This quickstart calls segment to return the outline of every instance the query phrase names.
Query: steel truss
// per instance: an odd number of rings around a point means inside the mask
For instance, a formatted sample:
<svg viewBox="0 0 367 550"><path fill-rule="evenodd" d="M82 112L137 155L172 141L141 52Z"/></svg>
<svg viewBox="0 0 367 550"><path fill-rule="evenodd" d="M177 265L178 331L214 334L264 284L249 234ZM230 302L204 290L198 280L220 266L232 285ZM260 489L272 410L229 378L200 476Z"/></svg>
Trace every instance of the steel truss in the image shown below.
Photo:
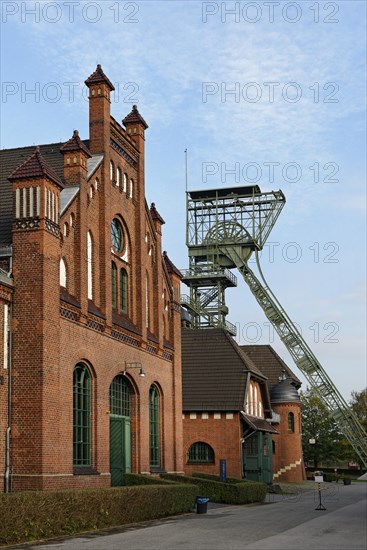
<svg viewBox="0 0 367 550"><path fill-rule="evenodd" d="M352 411L319 362L316 357L267 284L262 274L257 251L262 249L285 203L285 197L281 191L262 193L257 185L237 188L187 192L187 229L186 242L188 247L190 268L184 274L183 280L190 288L190 296L183 296L182 304L190 313L194 328L216 326L226 328L231 334L235 334L234 326L224 319L229 311L225 304L225 289L236 285L233 274L227 268L237 268L298 367L337 423L339 428L354 448L366 468L367 466L367 440L365 431ZM262 282L255 275L248 265L248 259L255 250L257 265Z"/></svg>

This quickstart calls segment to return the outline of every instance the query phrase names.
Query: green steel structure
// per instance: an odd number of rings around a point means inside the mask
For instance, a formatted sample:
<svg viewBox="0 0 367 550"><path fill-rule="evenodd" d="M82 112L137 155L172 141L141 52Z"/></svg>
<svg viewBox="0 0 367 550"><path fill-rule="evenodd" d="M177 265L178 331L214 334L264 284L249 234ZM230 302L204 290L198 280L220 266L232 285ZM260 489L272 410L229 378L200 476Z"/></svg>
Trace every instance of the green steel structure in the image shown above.
<svg viewBox="0 0 367 550"><path fill-rule="evenodd" d="M187 216L186 239L189 256L189 269L183 272L183 281L189 286L190 296L182 296L182 305L189 313L193 328L214 327L222 327L229 331L232 335L236 335L235 327L225 319L228 312L225 302L225 289L237 285L237 279L230 270L237 268L298 367L312 387L323 401L334 419L359 456L363 464L367 468L367 438L364 430L356 417L315 356L312 351L267 284L261 270L258 253L263 247L285 203L285 198L282 191L262 192L257 185L187 192ZM253 272L247 263L252 253L255 253L260 280Z"/></svg>

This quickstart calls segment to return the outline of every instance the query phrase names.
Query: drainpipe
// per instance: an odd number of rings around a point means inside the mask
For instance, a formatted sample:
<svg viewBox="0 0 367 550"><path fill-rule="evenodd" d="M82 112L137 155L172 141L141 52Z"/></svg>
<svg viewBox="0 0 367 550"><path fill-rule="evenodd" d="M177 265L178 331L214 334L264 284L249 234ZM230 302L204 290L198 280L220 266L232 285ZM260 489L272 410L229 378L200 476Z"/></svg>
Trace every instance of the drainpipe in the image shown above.
<svg viewBox="0 0 367 550"><path fill-rule="evenodd" d="M8 425L6 429L6 444L5 467L5 474L4 493L11 493L11 467L10 444L11 425L12 415L12 303L9 304L8 319L8 387Z"/></svg>

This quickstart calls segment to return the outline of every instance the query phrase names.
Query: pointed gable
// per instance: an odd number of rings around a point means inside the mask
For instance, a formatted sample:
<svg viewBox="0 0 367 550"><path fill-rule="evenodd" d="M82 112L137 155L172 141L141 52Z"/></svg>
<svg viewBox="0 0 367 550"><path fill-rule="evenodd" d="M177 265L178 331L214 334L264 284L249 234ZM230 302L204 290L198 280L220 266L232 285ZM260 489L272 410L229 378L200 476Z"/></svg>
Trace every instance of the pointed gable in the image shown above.
<svg viewBox="0 0 367 550"><path fill-rule="evenodd" d="M140 114L138 110L136 105L133 105L132 111L125 117L122 121L124 125L128 124L141 123L144 127L146 130L148 127L148 125L144 119Z"/></svg>
<svg viewBox="0 0 367 550"><path fill-rule="evenodd" d="M151 205L150 209L150 213L153 220L155 220L159 221L162 225L166 223L157 210L154 201Z"/></svg>
<svg viewBox="0 0 367 550"><path fill-rule="evenodd" d="M106 83L110 89L111 91L115 90L114 86L105 74L102 69L102 65L98 64L96 70L85 80L85 84L89 87L94 84L102 83Z"/></svg>
<svg viewBox="0 0 367 550"><path fill-rule="evenodd" d="M222 329L208 328L210 329L182 329L182 370L183 392L183 410L208 411L238 411L243 410L247 380L249 376L259 379L265 384L265 378L228 333ZM268 409L269 404L265 402L263 408Z"/></svg>
<svg viewBox="0 0 367 550"><path fill-rule="evenodd" d="M169 274L174 274L181 278L182 278L182 274L180 271L173 263L169 258L166 251L163 252L163 257L165 265Z"/></svg>
<svg viewBox="0 0 367 550"><path fill-rule="evenodd" d="M71 152L82 151L90 158L92 157L92 154L80 138L78 130L74 130L73 135L59 150L63 153Z"/></svg>
<svg viewBox="0 0 367 550"><path fill-rule="evenodd" d="M46 177L52 181L61 188L64 188L64 184L54 170L47 163L41 154L39 146L37 146L33 154L29 157L8 176L8 180L10 181L22 179L27 179L41 177Z"/></svg>

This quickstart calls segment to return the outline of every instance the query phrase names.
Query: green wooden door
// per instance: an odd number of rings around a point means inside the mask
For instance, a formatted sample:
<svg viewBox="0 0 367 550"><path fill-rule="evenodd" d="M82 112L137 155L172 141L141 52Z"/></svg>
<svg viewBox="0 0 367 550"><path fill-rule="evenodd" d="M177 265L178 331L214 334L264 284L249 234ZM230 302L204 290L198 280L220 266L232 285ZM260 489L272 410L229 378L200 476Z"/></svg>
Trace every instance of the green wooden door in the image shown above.
<svg viewBox="0 0 367 550"><path fill-rule="evenodd" d="M244 476L246 479L268 483L272 483L272 443L270 434L257 431L245 440L243 447L243 468Z"/></svg>
<svg viewBox="0 0 367 550"><path fill-rule="evenodd" d="M110 415L110 462L111 484L113 486L119 486L123 484L123 473L131 473L131 425L130 418L126 417L116 416Z"/></svg>

